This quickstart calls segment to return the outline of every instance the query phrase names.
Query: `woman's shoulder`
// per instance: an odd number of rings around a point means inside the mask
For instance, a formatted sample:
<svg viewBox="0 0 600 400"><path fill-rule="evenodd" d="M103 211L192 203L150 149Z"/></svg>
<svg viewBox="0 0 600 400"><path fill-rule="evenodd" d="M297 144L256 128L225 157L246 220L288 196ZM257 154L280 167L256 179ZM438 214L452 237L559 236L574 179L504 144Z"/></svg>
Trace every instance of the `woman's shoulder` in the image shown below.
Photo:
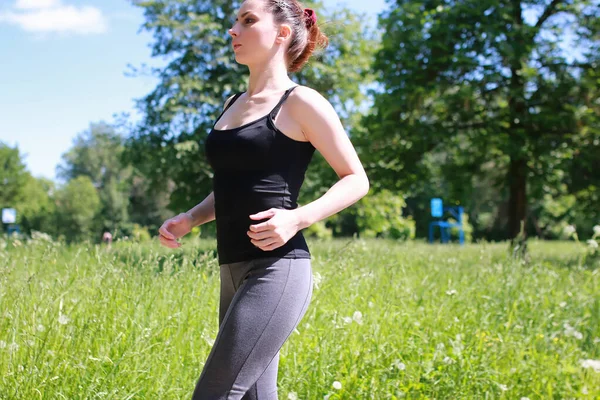
<svg viewBox="0 0 600 400"><path fill-rule="evenodd" d="M313 112L320 110L323 107L331 106L328 100L320 93L316 90L307 86L301 85L297 85L289 96L288 102L290 103L290 107L293 111L297 111L301 114L308 111Z"/></svg>
<svg viewBox="0 0 600 400"><path fill-rule="evenodd" d="M318 91L314 89L304 85L296 85L290 95L290 99L295 98L300 100L298 101L304 101L313 99L319 97L324 98Z"/></svg>

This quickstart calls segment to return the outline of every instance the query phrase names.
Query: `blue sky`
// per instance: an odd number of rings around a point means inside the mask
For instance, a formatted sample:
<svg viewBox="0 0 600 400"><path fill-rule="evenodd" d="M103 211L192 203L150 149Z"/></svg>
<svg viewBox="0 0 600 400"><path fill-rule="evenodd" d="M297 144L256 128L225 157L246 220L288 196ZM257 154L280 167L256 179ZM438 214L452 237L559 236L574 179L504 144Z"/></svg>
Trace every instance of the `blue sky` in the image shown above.
<svg viewBox="0 0 600 400"><path fill-rule="evenodd" d="M139 66L143 63L154 65L160 64L150 57L151 34L139 30L143 20L142 10L131 5L129 0L0 0L0 75L2 83L0 87L0 141L12 146L18 145L30 172L35 176L55 179L55 170L63 153L69 149L75 136L88 129L91 122L114 122L114 116L123 112L134 113L134 99L141 98L155 87L156 81L151 77L126 77L127 65ZM351 8L374 16L385 8L385 0L323 0L326 6L344 4Z"/></svg>

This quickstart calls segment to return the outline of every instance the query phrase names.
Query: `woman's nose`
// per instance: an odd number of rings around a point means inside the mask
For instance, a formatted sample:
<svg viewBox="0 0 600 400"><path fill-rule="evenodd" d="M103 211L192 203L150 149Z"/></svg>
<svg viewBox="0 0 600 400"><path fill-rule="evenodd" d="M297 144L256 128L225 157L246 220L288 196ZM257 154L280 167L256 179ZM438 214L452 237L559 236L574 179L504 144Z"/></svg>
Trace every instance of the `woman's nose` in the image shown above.
<svg viewBox="0 0 600 400"><path fill-rule="evenodd" d="M228 31L229 34L233 37L237 36L237 34L234 30L233 28L230 28Z"/></svg>

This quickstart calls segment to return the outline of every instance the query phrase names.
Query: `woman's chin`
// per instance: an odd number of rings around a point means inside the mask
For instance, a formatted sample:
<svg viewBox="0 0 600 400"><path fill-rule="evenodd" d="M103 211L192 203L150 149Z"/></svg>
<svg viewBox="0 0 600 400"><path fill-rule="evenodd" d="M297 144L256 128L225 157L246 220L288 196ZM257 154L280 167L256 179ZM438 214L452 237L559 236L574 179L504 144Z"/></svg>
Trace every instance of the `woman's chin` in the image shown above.
<svg viewBox="0 0 600 400"><path fill-rule="evenodd" d="M245 57L236 53L235 55L235 59L238 64L247 65L247 61Z"/></svg>

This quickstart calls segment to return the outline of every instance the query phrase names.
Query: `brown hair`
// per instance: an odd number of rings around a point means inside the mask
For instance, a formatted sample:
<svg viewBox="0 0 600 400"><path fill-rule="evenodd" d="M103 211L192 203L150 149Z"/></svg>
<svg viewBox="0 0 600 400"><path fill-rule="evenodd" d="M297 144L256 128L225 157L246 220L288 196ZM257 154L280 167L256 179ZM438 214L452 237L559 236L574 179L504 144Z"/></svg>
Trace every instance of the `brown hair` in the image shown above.
<svg viewBox="0 0 600 400"><path fill-rule="evenodd" d="M316 47L325 48L329 42L327 36L322 33L317 23L309 22L310 18L305 13L304 8L301 3L296 0L266 0L266 10L272 13L277 24L286 23L290 25L293 31L291 41L287 51L287 69L291 72L297 72L304 66L314 51Z"/></svg>

